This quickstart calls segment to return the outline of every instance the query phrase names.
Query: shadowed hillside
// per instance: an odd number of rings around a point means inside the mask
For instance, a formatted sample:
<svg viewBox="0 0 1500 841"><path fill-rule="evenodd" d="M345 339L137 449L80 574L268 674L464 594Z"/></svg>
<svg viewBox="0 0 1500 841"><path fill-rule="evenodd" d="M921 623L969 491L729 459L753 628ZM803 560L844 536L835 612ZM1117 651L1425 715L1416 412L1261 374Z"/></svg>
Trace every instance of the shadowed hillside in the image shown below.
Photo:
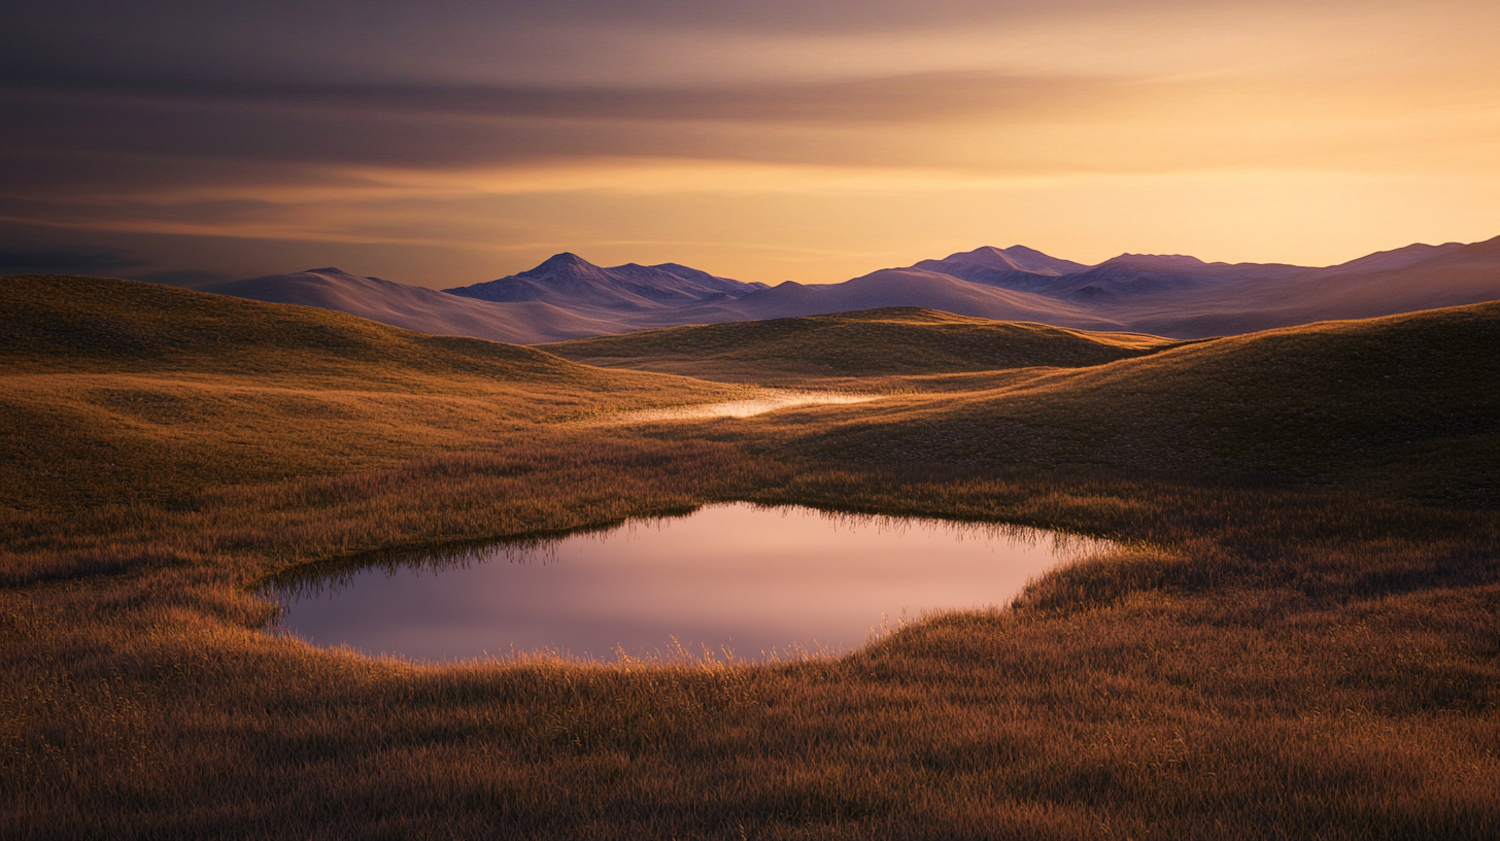
<svg viewBox="0 0 1500 841"><path fill-rule="evenodd" d="M1500 381L1500 302L1353 322L1331 322L1209 341L1086 369L1039 374L996 389L957 395L896 397L842 411L804 410L823 423L782 427L808 452L844 458L875 452L894 462L972 467L1009 465L1094 468L1195 476L1262 476L1321 482L1339 480L1372 489L1385 488L1467 504L1496 504L1500 493L1500 391L1493 386Z"/></svg>
<svg viewBox="0 0 1500 841"><path fill-rule="evenodd" d="M1001 322L916 308L891 308L840 314L657 329L550 344L541 347L560 356L593 365L659 371L726 380L754 380L787 375L833 377L970 372L1041 366L1084 367L1157 352L1179 343L1142 334L1086 332L1036 324Z"/></svg>

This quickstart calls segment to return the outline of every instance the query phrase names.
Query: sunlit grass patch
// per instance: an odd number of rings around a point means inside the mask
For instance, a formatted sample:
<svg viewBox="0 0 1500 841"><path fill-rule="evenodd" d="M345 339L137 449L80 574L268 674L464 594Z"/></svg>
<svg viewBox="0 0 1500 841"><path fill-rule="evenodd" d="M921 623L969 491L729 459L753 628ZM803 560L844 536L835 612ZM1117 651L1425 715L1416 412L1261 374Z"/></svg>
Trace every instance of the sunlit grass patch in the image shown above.
<svg viewBox="0 0 1500 841"><path fill-rule="evenodd" d="M998 370L1042 366L1075 368L1153 353L1185 343L1142 334L1086 332L1037 324L1001 322L916 308L890 308L841 314L654 329L541 345L544 349L570 359L613 368L631 368L734 381L774 381L855 376L918 375Z"/></svg>

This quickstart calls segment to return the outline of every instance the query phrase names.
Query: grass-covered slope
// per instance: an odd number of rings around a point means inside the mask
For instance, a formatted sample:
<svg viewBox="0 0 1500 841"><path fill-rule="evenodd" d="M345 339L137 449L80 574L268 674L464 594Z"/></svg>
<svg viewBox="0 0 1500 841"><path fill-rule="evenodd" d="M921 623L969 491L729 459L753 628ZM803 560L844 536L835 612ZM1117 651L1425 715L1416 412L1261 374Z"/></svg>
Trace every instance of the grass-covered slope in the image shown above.
<svg viewBox="0 0 1500 841"><path fill-rule="evenodd" d="M23 276L0 278L0 362L8 372L177 372L287 375L293 377L322 374L381 381L407 373L511 380L542 379L600 383L600 373L530 348L468 338L429 335L391 327L341 313L293 305L271 304L142 282L89 277Z"/></svg>
<svg viewBox="0 0 1500 841"><path fill-rule="evenodd" d="M742 380L782 377L835 377L968 372L1041 366L1080 368L1152 353L1178 343L1144 334L1088 332L1028 323L1003 322L916 308L889 308L838 314L655 329L548 344L540 347L567 358L599 366L635 368L719 379Z"/></svg>
<svg viewBox="0 0 1500 841"><path fill-rule="evenodd" d="M1091 368L1041 374L1001 388L958 395L889 398L852 411L815 413L821 423L784 427L808 451L838 457L875 453L890 461L974 467L1009 465L1094 467L1189 476L1264 476L1320 481L1348 480L1479 503L1496 502L1500 487L1500 391L1500 302L1350 322L1331 322L1215 340Z"/></svg>
<svg viewBox="0 0 1500 841"><path fill-rule="evenodd" d="M437 450L501 446L546 424L610 410L710 400L726 390L682 378L589 368L537 350L476 339L430 336L309 307L269 304L137 282L94 278L32 276L0 278L0 464L8 478L0 488L0 505L25 509L144 501L188 506L199 488L367 468Z"/></svg>

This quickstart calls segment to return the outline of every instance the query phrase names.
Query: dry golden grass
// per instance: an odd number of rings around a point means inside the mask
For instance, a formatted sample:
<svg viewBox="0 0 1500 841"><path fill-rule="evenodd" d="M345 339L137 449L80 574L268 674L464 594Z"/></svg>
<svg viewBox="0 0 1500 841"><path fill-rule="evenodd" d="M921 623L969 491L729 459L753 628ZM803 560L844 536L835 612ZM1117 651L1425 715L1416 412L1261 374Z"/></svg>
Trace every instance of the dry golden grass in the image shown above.
<svg viewBox="0 0 1500 841"><path fill-rule="evenodd" d="M995 390L891 397L871 404L667 425L604 428L585 419L624 404L712 399L717 387L670 377L591 371L475 376L419 360L383 381L391 364L299 375L296 348L277 344L261 369L255 340L164 372L99 354L47 370L6 368L2 394L31 413L0 441L6 473L31 484L0 506L0 830L4 838L639 838L1492 838L1500 833L1500 522L1483 476L1456 453L1494 453L1493 397L1450 372L1461 362L1483 375L1494 308L1211 343L1071 373L1034 371ZM259 632L270 608L252 585L277 572L374 550L566 530L726 499L1057 526L1117 538L1125 548L1053 571L1005 609L931 617L845 657L748 666L709 662L583 664L541 659L431 667L325 651ZM1416 452L1436 454L1412 480L1365 481ZM1315 447L1284 437L1307 412L1332 424ZM1399 354L1407 369L1356 365L1348 352ZM293 332L326 323L314 312L279 308ZM1385 373L1411 382L1389 400L1378 399ZM87 345L95 326L84 323L54 333ZM0 331L28 321L0 310ZM1017 423L1040 438L1016 445Z"/></svg>
<svg viewBox="0 0 1500 841"><path fill-rule="evenodd" d="M1082 331L1037 324L1002 322L917 308L887 308L851 313L657 329L546 344L539 347L569 359L610 368L629 368L736 382L798 383L810 378L901 376L913 377L1046 366L1071 368L1091 366L1189 344L1144 334Z"/></svg>
<svg viewBox="0 0 1500 841"><path fill-rule="evenodd" d="M1076 469L1200 477L1299 480L1463 505L1500 505L1500 388L1500 302L1353 322L1333 322L1210 341L1090 368L1018 370L1007 379L976 382L982 391L900 395L866 405L858 412L808 408L794 418L739 421L744 439L821 458L860 460L877 451L885 462L984 470L1029 464L1050 471ZM715 433L733 441L734 430Z"/></svg>
<svg viewBox="0 0 1500 841"><path fill-rule="evenodd" d="M246 301L142 283L81 278L0 278L0 448L12 465L0 490L0 505L19 509L145 502L189 507L198 488L388 467L425 454L503 445L552 426L627 411L739 397L746 390L677 377L598 371L531 349L466 338L428 336L321 310Z"/></svg>

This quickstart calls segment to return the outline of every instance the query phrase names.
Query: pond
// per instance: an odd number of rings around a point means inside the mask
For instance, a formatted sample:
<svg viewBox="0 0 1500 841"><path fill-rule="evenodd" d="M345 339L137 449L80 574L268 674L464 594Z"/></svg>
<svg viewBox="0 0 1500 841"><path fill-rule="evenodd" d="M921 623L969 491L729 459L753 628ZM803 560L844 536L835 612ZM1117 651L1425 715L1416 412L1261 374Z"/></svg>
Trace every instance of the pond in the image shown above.
<svg viewBox="0 0 1500 841"><path fill-rule="evenodd" d="M861 646L872 637L929 612L1006 605L1028 582L1059 562L1109 548L1110 542L1012 526L963 524L934 520L833 514L800 507L771 508L737 503L706 506L687 516L633 521L610 529L555 538L409 556L370 558L364 568L286 579L268 585L267 593L283 607L275 632L295 635L313 644L426 662L545 652L599 660L633 657L713 656L748 661L810 653L837 653Z"/></svg>

